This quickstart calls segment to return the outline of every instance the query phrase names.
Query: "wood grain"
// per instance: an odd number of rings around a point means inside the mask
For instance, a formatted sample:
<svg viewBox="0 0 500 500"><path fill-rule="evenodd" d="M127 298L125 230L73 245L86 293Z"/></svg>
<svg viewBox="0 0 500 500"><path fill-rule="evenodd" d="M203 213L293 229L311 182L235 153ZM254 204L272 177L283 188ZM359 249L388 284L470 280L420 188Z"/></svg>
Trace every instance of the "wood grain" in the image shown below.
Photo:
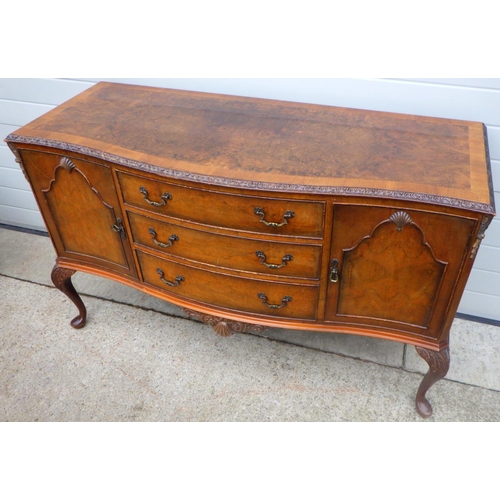
<svg viewBox="0 0 500 500"><path fill-rule="evenodd" d="M72 326L84 326L84 307L69 278L76 269L114 279L182 307L225 337L235 331L256 332L267 326L360 334L415 344L431 367L417 394L417 410L426 417L431 411L424 394L445 372L446 364L451 324L480 244L495 211L483 124L354 110L122 85L99 84L9 136L8 142L31 185L58 255L53 281L78 307L81 313Z"/></svg>
<svg viewBox="0 0 500 500"><path fill-rule="evenodd" d="M487 205L491 204L482 123L432 118L257 99L106 83L100 83L19 130L16 135L63 142L103 151L150 166L164 167L188 172L199 180L206 177L265 183L277 183L285 190L287 184L302 184L306 191L313 191L313 187L346 188L367 188L459 199Z"/></svg>

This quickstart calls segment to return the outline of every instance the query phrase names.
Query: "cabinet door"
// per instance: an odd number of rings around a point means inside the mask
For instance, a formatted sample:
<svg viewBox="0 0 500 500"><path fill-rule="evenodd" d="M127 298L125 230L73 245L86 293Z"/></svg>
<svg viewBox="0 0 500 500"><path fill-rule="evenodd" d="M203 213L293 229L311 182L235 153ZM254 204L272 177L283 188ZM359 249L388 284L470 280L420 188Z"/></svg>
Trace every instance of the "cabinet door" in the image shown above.
<svg viewBox="0 0 500 500"><path fill-rule="evenodd" d="M334 208L334 224L327 301L326 320L356 324L365 324L399 329L437 338L452 295L475 224L475 220L454 216L395 208L340 205Z"/></svg>
<svg viewBox="0 0 500 500"><path fill-rule="evenodd" d="M110 168L96 163L66 156L23 150L22 155L25 167L49 231L59 256L98 266L129 275L135 275L131 261L131 253L122 224L123 220Z"/></svg>

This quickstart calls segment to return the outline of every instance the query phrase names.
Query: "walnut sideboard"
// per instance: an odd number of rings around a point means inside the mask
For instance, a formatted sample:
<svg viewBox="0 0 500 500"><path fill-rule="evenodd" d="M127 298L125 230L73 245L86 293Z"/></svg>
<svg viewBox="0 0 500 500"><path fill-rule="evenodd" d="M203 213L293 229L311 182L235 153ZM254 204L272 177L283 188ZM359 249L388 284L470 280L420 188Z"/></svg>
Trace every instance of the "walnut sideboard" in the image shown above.
<svg viewBox="0 0 500 500"><path fill-rule="evenodd" d="M268 327L322 331L370 336L411 344L430 367L416 394L416 410L425 418L433 412L425 394L432 385L446 375L449 365L449 331L479 246L495 211L485 127L480 123L108 83L99 83L5 138L31 186L58 256L52 274L53 283L72 300L80 312L70 324L77 329L85 325L86 309L70 279L79 270L119 281L184 308L188 315L209 325L223 337L235 332L259 332Z"/></svg>

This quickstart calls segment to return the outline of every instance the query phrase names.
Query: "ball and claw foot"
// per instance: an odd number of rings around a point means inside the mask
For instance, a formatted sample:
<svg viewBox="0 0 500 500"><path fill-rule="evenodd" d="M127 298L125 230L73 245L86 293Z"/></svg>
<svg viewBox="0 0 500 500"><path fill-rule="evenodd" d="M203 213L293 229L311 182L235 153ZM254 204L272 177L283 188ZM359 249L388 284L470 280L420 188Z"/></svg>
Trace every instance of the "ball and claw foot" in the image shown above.
<svg viewBox="0 0 500 500"><path fill-rule="evenodd" d="M79 313L70 323L73 328L78 329L83 328L86 323L86 308L77 292L72 284L71 277L76 271L71 269L57 267L57 263L53 269L51 274L51 278L54 285L57 288L62 292L75 304L78 309Z"/></svg>
<svg viewBox="0 0 500 500"><path fill-rule="evenodd" d="M438 381L445 377L448 371L450 362L450 357L449 348L446 348L438 352L419 347L415 347L418 354L426 361L429 366L429 370L423 379L418 389L416 397L416 409L420 416L427 418L431 416L433 411L429 402L425 396L427 391Z"/></svg>

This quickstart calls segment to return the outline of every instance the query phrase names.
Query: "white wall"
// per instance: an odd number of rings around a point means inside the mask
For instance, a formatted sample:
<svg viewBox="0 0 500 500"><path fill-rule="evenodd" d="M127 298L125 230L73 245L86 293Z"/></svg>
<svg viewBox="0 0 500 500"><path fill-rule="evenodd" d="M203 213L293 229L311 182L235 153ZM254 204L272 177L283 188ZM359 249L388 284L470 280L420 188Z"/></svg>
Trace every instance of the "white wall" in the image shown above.
<svg viewBox="0 0 500 500"><path fill-rule="evenodd" d="M220 93L322 104L450 118L480 121L487 125L496 202L500 212L500 79L254 79L107 79L111 81ZM94 84L100 79L0 79L0 135L2 139L19 127L25 124ZM481 246L459 310L465 314L500 320L500 218L496 217L492 223ZM7 146L3 142L0 146L0 223L43 230L43 222L29 187Z"/></svg>

